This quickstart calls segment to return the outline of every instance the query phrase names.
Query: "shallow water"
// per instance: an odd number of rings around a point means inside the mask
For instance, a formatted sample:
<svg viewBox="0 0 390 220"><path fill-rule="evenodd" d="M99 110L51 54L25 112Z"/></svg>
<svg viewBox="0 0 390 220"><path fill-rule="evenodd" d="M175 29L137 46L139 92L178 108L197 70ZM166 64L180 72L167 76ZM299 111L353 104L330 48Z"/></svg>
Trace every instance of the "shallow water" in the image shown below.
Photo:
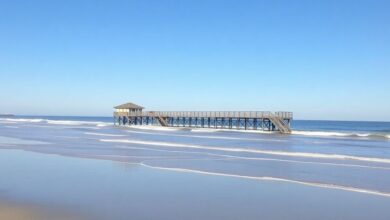
<svg viewBox="0 0 390 220"><path fill-rule="evenodd" d="M372 214L371 209L375 209L376 219L388 219L390 212L386 209L390 204L390 142L388 138L329 135L293 135L265 134L249 132L219 131L207 129L188 129L148 127L119 128L104 120L85 120L81 118L72 121L59 118L51 119L0 119L0 149L18 149L34 152L115 161L111 162L95 160L75 159L16 151L2 150L0 156L0 175L11 177L0 181L0 192L8 192L8 197L19 200L74 209L75 211L94 210L88 215L105 216L109 219L125 219L125 215L133 215L138 219L172 219L176 210L183 219L236 219L241 218L254 219L260 216L275 219L318 219L319 214L325 219L367 219ZM159 210L155 213L148 213L147 208ZM286 210L281 214L278 209ZM72 187L79 184L80 188ZM181 207L179 211L174 208Z"/></svg>

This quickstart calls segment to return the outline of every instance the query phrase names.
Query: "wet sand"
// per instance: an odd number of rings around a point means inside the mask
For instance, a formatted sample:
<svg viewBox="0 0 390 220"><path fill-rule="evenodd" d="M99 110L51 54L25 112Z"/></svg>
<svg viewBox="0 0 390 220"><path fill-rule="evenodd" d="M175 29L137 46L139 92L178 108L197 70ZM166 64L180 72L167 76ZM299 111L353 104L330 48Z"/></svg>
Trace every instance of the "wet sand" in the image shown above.
<svg viewBox="0 0 390 220"><path fill-rule="evenodd" d="M44 210L42 206L40 208L24 205L7 202L2 202L0 205L0 219L3 220L82 220L82 218L73 216L73 215L66 214L52 210Z"/></svg>
<svg viewBox="0 0 390 220"><path fill-rule="evenodd" d="M169 220L174 219L204 220L221 219L228 220L239 219L256 220L260 218L280 220L285 219L293 220L314 219L347 219L362 220L367 219L388 220L390 216L389 207L390 201L388 197L330 189L273 181L262 181L225 176L205 175L201 173L189 173L155 169L136 164L123 163L101 160L76 158L28 152L17 150L0 150L0 175L9 177L0 181L0 198L11 198L15 201L23 203L32 204L40 210L48 210L56 215L53 219L61 219L61 215L53 210L60 210L97 220L113 219L118 220L133 218L138 220L155 219ZM15 209L14 217L25 217L26 213L40 218L42 214L29 211L29 209Z"/></svg>
<svg viewBox="0 0 390 220"><path fill-rule="evenodd" d="M0 204L0 219L9 220L39 220L43 218L42 214L37 213L37 211L24 207L15 206L8 204Z"/></svg>

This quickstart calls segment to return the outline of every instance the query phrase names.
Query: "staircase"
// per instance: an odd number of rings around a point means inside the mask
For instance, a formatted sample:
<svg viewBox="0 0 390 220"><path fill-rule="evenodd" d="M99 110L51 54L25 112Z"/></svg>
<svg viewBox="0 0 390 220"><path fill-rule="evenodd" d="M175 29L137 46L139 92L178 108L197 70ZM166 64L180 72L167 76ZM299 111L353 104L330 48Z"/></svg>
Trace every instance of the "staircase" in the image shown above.
<svg viewBox="0 0 390 220"><path fill-rule="evenodd" d="M272 123L276 126L281 133L287 134L291 133L291 130L288 125L285 124L282 118L276 116L272 114L269 118Z"/></svg>
<svg viewBox="0 0 390 220"><path fill-rule="evenodd" d="M159 122L161 126L167 127L168 125L168 124L165 119L160 116L155 116L155 117Z"/></svg>
<svg viewBox="0 0 390 220"><path fill-rule="evenodd" d="M157 119L161 126L167 127L169 126L166 120L167 119L165 119L159 114L153 111L148 112L146 113L147 115L155 118L156 119Z"/></svg>

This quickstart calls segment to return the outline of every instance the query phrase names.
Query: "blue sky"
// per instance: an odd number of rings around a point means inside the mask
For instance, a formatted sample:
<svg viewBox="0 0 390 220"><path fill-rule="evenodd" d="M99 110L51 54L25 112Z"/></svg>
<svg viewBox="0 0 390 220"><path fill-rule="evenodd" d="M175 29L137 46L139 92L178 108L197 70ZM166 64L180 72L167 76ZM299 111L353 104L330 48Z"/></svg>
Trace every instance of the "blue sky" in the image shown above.
<svg viewBox="0 0 390 220"><path fill-rule="evenodd" d="M390 1L329 0L325 1L233 1L225 0L163 1L159 0L117 1L41 1L4 1L0 0L0 112L35 115L110 115L114 105L130 101L154 110L285 110L294 112L296 118L307 119L363 120L390 120Z"/></svg>

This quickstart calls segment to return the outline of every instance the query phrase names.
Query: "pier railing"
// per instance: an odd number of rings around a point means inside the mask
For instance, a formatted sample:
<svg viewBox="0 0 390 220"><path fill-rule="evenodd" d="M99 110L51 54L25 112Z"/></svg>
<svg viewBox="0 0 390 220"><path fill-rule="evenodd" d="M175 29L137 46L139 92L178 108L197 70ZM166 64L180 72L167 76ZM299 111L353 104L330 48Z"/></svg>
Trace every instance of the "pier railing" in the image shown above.
<svg viewBox="0 0 390 220"><path fill-rule="evenodd" d="M115 112L113 116L119 116L142 117L149 117L147 116L156 117L172 117L177 118L175 117L209 118L271 118L292 119L293 115L292 112L277 112L273 113L269 111L144 111L142 112Z"/></svg>

